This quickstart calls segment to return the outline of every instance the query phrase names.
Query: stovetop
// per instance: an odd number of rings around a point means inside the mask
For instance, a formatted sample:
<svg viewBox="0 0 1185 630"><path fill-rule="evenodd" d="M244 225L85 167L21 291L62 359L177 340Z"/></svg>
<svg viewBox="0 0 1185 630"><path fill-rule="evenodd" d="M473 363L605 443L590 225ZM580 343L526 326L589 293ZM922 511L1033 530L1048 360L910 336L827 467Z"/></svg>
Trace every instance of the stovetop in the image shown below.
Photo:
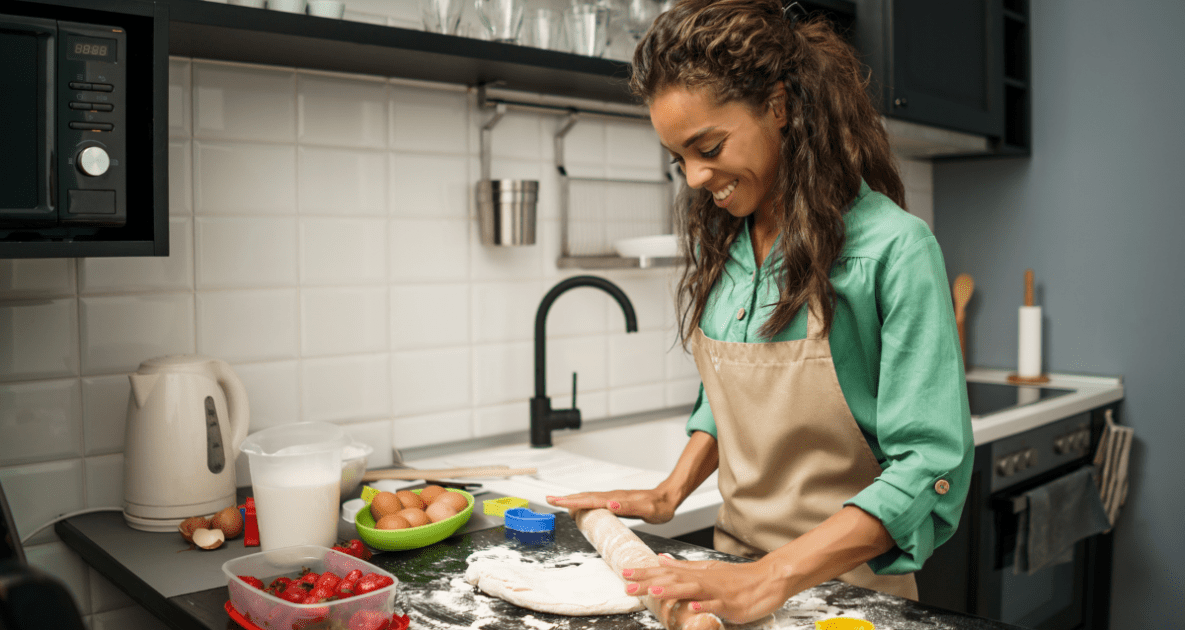
<svg viewBox="0 0 1185 630"><path fill-rule="evenodd" d="M1047 387L967 381L969 405L972 419L1013 408L1072 393L1074 390Z"/></svg>

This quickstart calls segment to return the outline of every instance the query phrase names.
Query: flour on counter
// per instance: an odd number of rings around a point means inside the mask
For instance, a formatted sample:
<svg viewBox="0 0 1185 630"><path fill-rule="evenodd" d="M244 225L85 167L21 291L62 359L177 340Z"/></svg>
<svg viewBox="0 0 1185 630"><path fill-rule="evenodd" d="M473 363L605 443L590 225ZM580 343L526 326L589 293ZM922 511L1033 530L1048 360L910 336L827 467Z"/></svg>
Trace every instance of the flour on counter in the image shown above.
<svg viewBox="0 0 1185 630"><path fill-rule="evenodd" d="M573 616L612 615L639 611L644 608L641 599L624 593L624 583L600 557L592 557L577 561L569 556L563 565L531 561L505 553L507 548L492 548L501 551L492 558L488 549L474 553L467 560L469 565L464 580L490 595L534 611Z"/></svg>

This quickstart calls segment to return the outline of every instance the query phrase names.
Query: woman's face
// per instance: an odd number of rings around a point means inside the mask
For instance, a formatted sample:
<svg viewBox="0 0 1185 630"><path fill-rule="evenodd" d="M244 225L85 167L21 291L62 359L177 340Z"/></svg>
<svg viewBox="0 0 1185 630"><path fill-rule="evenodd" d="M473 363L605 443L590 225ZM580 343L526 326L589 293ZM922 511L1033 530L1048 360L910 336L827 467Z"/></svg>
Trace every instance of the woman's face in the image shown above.
<svg viewBox="0 0 1185 630"><path fill-rule="evenodd" d="M781 155L781 129L786 125L783 95L775 96L770 105L756 113L747 105L736 101L716 104L708 91L674 86L660 92L649 105L651 121L663 145L679 165L689 186L696 189L703 188L711 193L717 206L737 217L745 217L769 206Z"/></svg>

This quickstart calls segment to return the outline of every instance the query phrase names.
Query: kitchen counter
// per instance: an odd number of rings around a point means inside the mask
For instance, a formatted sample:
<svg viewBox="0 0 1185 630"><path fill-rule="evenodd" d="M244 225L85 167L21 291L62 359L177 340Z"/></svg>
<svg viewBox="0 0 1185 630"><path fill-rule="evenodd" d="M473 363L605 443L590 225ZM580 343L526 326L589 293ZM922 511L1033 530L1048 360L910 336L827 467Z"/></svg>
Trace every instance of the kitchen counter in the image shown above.
<svg viewBox="0 0 1185 630"><path fill-rule="evenodd" d="M977 446L1019 433L1123 399L1124 391L1122 379L1117 377L1103 377L1062 374L1048 374L1050 380L1039 387L1073 390L1073 393L1013 407L991 414L972 418L974 441ZM975 368L967 372L967 380L986 383L1006 383L1011 371L997 369Z"/></svg>
<svg viewBox="0 0 1185 630"><path fill-rule="evenodd" d="M559 515L555 534L544 541L523 541L508 536L502 525L488 526L491 518L475 513L474 520L459 534L434 545L414 551L377 553L371 561L400 577L397 607L411 616L413 629L558 630L593 628L609 630L660 630L660 626L648 612L600 617L568 617L532 612L475 592L461 581L470 553L502 546L541 562L558 563L596 555L569 517ZM238 538L222 549L209 552L189 551L174 533L153 534L127 528L119 513L95 513L60 521L56 528L65 543L128 594L174 628L189 630L237 630L222 607L229 597L224 578L218 572L220 586L209 587L198 577L205 572L200 565L220 565L228 559L254 552L257 548L244 548ZM775 616L773 624L759 626L770 629L813 629L813 621L838 616L856 616L870 621L882 630L1010 630L1015 626L943 610L837 582L829 582L794 596ZM640 532L639 537L656 552L684 559L740 559L697 546Z"/></svg>

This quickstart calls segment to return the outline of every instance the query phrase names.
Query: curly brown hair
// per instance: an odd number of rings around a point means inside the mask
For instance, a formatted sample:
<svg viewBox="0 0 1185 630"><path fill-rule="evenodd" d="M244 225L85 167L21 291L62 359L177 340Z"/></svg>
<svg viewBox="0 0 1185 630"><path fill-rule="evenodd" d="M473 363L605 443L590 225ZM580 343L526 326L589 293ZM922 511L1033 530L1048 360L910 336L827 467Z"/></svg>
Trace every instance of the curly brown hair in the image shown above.
<svg viewBox="0 0 1185 630"><path fill-rule="evenodd" d="M717 103L742 102L758 114L772 101L779 83L785 87L787 124L782 133L781 158L773 195L780 261L775 271L780 297L760 334L769 339L784 329L813 295L819 300L826 330L830 331L836 295L830 280L830 270L841 253L845 237L844 213L859 192L861 179L904 208L904 190L880 117L866 91L868 81L853 48L823 18L786 19L780 0L683 0L658 17L635 50L630 88L649 105L655 97L672 87L707 90ZM717 208L709 191L686 189L680 205L689 211L677 221L685 235L681 251L687 261L678 289L679 334L685 347L704 314L710 291L723 272L730 247L745 221Z"/></svg>

